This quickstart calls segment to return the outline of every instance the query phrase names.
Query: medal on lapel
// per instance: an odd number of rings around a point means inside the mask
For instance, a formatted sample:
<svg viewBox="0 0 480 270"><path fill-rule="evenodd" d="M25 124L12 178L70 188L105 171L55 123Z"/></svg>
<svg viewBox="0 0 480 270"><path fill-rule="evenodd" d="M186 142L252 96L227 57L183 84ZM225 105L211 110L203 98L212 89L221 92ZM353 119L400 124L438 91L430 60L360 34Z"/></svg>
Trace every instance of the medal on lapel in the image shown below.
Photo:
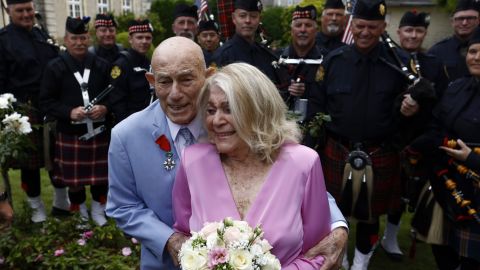
<svg viewBox="0 0 480 270"><path fill-rule="evenodd" d="M173 169L174 168L176 164L174 159L173 158L173 154L171 151L171 147L170 143L168 139L165 135L161 135L155 142L159 145L160 149L161 149L166 152L165 157L166 155L166 158L163 163L165 170L169 171Z"/></svg>

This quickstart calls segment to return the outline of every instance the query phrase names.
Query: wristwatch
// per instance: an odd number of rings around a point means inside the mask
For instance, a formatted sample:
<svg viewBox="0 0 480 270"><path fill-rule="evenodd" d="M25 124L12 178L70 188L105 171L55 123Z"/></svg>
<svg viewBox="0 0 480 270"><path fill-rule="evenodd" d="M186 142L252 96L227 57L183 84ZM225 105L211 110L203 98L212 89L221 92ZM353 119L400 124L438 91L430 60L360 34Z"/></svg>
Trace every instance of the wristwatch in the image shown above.
<svg viewBox="0 0 480 270"><path fill-rule="evenodd" d="M0 192L0 202L6 201L8 199L8 195L7 192Z"/></svg>

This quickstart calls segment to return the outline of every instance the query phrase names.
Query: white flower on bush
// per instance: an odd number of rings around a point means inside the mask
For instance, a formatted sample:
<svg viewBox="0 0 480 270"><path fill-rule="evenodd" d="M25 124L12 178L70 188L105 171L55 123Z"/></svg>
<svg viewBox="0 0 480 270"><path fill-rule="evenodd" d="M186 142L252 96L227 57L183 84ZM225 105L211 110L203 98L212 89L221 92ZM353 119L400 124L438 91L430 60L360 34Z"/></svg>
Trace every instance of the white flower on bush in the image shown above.
<svg viewBox="0 0 480 270"><path fill-rule="evenodd" d="M246 250L242 250L238 249L236 250L232 250L229 255L230 259L230 263L234 269L239 270L252 270L254 269L253 264L253 255Z"/></svg>
<svg viewBox="0 0 480 270"><path fill-rule="evenodd" d="M9 103L7 99L2 96L0 96L0 109L8 109L9 107Z"/></svg>
<svg viewBox="0 0 480 270"><path fill-rule="evenodd" d="M17 100L14 96L13 94L9 93L5 93L1 95L0 94L0 98L5 98L9 104L11 104L17 101Z"/></svg>
<svg viewBox="0 0 480 270"><path fill-rule="evenodd" d="M32 131L30 123L28 121L29 118L27 116L23 116L20 114L16 112L13 113L5 116L5 117L2 121L3 124L5 124L5 131L8 132L13 132L22 134L26 134L31 132Z"/></svg>
<svg viewBox="0 0 480 270"><path fill-rule="evenodd" d="M180 263L182 267L183 270L204 270L208 269L207 264L207 252L208 251L204 250L183 249L181 253L182 253L180 257Z"/></svg>

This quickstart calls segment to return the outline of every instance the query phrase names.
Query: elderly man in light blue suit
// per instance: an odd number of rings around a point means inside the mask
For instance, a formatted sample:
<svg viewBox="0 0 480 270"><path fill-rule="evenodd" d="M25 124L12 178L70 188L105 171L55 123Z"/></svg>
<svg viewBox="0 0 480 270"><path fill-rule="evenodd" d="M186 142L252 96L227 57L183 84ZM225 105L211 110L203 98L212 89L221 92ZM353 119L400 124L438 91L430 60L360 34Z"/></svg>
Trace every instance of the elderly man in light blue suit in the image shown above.
<svg viewBox="0 0 480 270"><path fill-rule="evenodd" d="M192 138L195 142L206 136L199 114L197 116L197 98L206 78L215 70L206 68L201 48L192 41L183 37L173 37L164 41L155 49L152 59L153 74L147 74L147 78L154 86L158 100L144 110L132 115L117 125L112 131L109 153L109 191L106 210L107 215L115 219L118 225L123 231L139 240L142 244L141 257L141 269L176 269L176 257L184 236L172 230L173 221L171 192L179 159L179 155ZM310 256L322 254L328 259L324 269L338 269L346 244L347 234L345 221L332 198L330 202L332 226L332 233L310 251ZM187 127L189 136L184 134Z"/></svg>

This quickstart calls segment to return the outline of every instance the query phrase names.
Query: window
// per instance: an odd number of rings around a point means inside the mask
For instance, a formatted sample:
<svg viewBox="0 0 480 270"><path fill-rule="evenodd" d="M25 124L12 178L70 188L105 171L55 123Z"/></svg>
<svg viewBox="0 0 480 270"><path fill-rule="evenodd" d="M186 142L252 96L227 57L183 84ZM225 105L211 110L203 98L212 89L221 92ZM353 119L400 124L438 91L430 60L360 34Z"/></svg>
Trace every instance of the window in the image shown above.
<svg viewBox="0 0 480 270"><path fill-rule="evenodd" d="M132 12L132 6L131 4L132 0L122 0L122 9L123 13L125 13Z"/></svg>
<svg viewBox="0 0 480 270"><path fill-rule="evenodd" d="M76 17L80 17L84 14L82 14L81 5L81 0L68 0L69 16L74 18Z"/></svg>
<svg viewBox="0 0 480 270"><path fill-rule="evenodd" d="M97 0L97 10L99 14L106 14L108 11L108 0Z"/></svg>

